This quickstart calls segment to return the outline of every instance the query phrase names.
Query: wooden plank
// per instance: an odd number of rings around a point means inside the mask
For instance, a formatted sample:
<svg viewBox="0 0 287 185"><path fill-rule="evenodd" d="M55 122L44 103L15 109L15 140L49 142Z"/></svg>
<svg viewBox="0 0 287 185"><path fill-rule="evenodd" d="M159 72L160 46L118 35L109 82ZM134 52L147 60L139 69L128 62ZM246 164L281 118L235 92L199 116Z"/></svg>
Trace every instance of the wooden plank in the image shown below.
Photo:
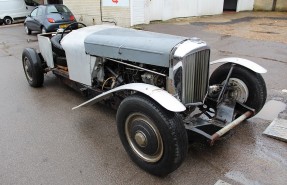
<svg viewBox="0 0 287 185"><path fill-rule="evenodd" d="M263 133L265 135L269 136L273 138L287 142L287 120L283 119L281 119L277 118L273 120L273 121L267 128Z"/></svg>

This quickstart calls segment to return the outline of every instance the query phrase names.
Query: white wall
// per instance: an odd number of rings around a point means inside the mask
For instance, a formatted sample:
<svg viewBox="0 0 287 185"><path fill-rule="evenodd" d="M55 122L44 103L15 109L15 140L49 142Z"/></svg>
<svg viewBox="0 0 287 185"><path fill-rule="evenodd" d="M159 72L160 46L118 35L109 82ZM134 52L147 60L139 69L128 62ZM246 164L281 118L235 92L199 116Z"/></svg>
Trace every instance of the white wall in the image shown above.
<svg viewBox="0 0 287 185"><path fill-rule="evenodd" d="M223 13L223 8L224 0L198 0L198 14L199 16L204 15L212 15L219 14Z"/></svg>
<svg viewBox="0 0 287 185"><path fill-rule="evenodd" d="M178 17L182 17L197 16L198 14L198 7L197 9L198 2L199 0L164 0L164 2L163 7L159 7L159 9L161 9L163 14L162 16L162 20L166 20Z"/></svg>
<svg viewBox="0 0 287 185"><path fill-rule="evenodd" d="M237 12L242 11L248 11L253 10L254 4L254 0L238 0L237 6L237 10L236 10Z"/></svg>
<svg viewBox="0 0 287 185"><path fill-rule="evenodd" d="M131 0L131 14L132 18L131 25L146 23L155 20L166 20L174 18L183 17L197 16L204 15L210 15L221 14L223 11L223 4L224 0L167 0ZM144 7L145 11L142 11L141 7ZM144 21L142 20L144 16Z"/></svg>
<svg viewBox="0 0 287 185"><path fill-rule="evenodd" d="M164 0L152 0L148 3L149 2L146 2L146 6L150 6L149 7L145 7L149 9L149 16L148 20L162 20L163 14Z"/></svg>
<svg viewBox="0 0 287 185"><path fill-rule="evenodd" d="M132 20L131 25L147 23L154 20L165 20L182 17L198 16L207 15L211 15L222 14L223 10L224 0L131 0L131 12ZM254 0L238 0L237 7L237 11L253 10ZM144 11L141 10L144 6Z"/></svg>

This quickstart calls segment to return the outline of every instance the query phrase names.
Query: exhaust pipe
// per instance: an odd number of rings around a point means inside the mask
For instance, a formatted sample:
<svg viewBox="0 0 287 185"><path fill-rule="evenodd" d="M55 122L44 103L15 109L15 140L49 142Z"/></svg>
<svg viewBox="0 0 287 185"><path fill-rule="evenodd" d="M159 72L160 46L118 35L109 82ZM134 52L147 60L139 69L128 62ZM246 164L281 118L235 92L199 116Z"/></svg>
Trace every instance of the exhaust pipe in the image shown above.
<svg viewBox="0 0 287 185"><path fill-rule="evenodd" d="M211 138L210 145L212 146L217 139L225 134L232 129L238 125L246 119L250 117L253 113L252 111L248 111L246 112L242 115L233 121L229 124L224 127L212 135Z"/></svg>

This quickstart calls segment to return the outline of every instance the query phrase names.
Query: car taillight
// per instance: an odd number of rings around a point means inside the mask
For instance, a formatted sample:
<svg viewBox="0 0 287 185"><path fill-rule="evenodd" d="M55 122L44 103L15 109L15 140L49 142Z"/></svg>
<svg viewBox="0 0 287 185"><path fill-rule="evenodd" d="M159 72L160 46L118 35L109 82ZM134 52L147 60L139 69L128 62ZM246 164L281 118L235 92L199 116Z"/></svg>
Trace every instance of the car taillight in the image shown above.
<svg viewBox="0 0 287 185"><path fill-rule="evenodd" d="M75 18L72 14L70 17L70 21L76 20L75 19Z"/></svg>
<svg viewBox="0 0 287 185"><path fill-rule="evenodd" d="M55 20L52 18L48 18L48 22L53 23L55 23Z"/></svg>

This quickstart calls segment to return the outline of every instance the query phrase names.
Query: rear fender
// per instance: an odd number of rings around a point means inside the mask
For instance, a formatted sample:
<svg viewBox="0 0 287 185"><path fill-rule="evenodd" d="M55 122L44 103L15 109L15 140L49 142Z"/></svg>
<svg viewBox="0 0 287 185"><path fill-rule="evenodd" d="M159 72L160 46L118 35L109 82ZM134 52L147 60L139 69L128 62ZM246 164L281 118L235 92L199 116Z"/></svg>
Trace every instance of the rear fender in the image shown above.
<svg viewBox="0 0 287 185"><path fill-rule="evenodd" d="M42 55L42 56L46 62L48 67L50 68L54 68L55 67L54 64L52 48L52 45L49 37L46 36L50 34L38 34L37 36L38 38L39 48Z"/></svg>
<svg viewBox="0 0 287 185"><path fill-rule="evenodd" d="M266 73L267 71L266 69L259 65L249 60L241 58L231 57L229 58L224 58L210 62L210 65L221 63L232 63L240 65L245 67L257 73Z"/></svg>
<svg viewBox="0 0 287 185"><path fill-rule="evenodd" d="M168 110L174 112L182 112L186 110L186 107L178 100L166 91L162 89L152 85L141 83L132 83L130 84L126 84L103 93L79 105L71 109L73 109L74 110L78 108L90 105L92 105L110 96L112 96L112 93L121 91L126 90L130 90L139 92L144 94L148 96L158 103L163 107Z"/></svg>

